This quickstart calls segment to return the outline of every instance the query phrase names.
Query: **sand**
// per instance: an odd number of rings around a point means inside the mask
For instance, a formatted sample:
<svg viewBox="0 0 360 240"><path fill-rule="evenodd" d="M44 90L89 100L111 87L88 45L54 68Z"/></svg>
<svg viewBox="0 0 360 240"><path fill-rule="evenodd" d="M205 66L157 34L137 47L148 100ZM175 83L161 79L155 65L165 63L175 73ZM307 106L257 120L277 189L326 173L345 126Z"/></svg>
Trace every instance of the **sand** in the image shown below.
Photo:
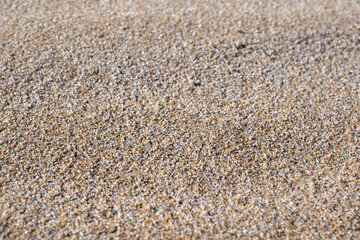
<svg viewBox="0 0 360 240"><path fill-rule="evenodd" d="M360 27L360 3L356 1L238 1L234 0L212 1L143 1L0 1L0 238L7 239L302 239L360 239Z"/></svg>

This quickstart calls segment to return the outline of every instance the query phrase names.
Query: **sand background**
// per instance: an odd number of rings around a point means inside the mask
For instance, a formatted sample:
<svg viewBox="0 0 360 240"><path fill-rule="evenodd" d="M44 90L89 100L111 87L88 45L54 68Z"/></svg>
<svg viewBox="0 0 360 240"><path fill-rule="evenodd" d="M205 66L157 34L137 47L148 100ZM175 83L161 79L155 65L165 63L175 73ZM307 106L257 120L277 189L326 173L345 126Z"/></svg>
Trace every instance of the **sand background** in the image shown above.
<svg viewBox="0 0 360 240"><path fill-rule="evenodd" d="M224 239L245 238L360 239L360 80L359 76L360 30L360 5L358 1L202 1L2 1L0 8L0 239L118 239Z"/></svg>

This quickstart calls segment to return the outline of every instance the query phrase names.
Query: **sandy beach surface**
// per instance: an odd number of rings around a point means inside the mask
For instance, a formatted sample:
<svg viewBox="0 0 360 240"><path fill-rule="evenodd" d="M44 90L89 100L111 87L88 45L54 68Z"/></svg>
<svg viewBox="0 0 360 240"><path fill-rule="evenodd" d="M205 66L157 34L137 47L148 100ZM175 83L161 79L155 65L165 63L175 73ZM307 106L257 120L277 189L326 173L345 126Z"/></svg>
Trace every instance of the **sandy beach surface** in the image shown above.
<svg viewBox="0 0 360 240"><path fill-rule="evenodd" d="M16 1L0 0L0 238L7 239L360 239L360 1L278 0L274 1L200 0L196 1L164 0L104 1L52 1L48 0Z"/></svg>

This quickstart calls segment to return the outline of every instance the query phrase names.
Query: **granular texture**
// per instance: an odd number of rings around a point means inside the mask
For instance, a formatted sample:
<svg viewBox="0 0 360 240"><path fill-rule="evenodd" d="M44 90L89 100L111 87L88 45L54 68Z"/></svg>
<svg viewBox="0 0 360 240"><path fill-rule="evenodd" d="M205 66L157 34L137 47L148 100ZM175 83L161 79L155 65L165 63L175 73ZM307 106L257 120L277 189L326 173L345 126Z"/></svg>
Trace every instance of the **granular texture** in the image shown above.
<svg viewBox="0 0 360 240"><path fill-rule="evenodd" d="M177 239L286 239L316 239L360 239L360 1L281 0L271 1L205 0L191 1L169 0L99 1L51 0L17 1L0 0L0 238L9 239Z"/></svg>

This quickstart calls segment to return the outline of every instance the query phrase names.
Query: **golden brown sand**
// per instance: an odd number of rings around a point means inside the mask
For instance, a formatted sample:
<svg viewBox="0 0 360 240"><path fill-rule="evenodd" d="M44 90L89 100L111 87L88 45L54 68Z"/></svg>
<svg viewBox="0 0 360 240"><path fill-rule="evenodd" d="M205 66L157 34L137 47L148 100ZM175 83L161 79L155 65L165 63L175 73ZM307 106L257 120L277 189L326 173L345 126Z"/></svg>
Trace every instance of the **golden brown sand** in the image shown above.
<svg viewBox="0 0 360 240"><path fill-rule="evenodd" d="M240 1L234 0L212 1L144 1L3 1L0 5L0 237L6 239L131 239L269 239L360 239L360 5L358 1Z"/></svg>

